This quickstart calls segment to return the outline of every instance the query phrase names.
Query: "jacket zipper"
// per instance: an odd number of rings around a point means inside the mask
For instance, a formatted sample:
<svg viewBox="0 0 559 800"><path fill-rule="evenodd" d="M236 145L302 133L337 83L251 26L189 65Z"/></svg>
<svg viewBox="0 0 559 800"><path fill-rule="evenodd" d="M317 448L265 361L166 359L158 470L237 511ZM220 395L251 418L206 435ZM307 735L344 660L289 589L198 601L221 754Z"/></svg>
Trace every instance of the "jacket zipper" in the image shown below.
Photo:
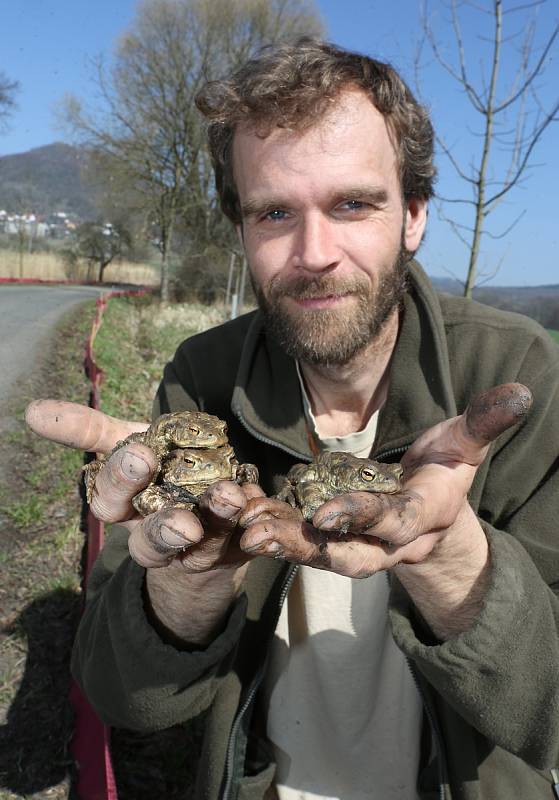
<svg viewBox="0 0 559 800"><path fill-rule="evenodd" d="M233 410L237 418L241 423L247 432L257 440L273 447L278 448L300 460L307 462L313 460L307 455L301 453L275 441L265 436L257 431L250 425L246 422L239 409L235 408Z"/></svg>
<svg viewBox="0 0 559 800"><path fill-rule="evenodd" d="M253 680L247 695L237 714L232 726L227 750L226 761L226 781L222 796L222 800L229 800L234 777L234 763L238 732L244 715L253 702L256 693L264 676L267 663L267 657L265 657L260 667ZM298 564L291 564L286 574L278 600L277 609L273 630L275 630L282 608L292 583L299 568Z"/></svg>
<svg viewBox="0 0 559 800"><path fill-rule="evenodd" d="M420 696L433 736L438 759L437 767L438 771L439 789L439 800L445 800L445 783L447 782L445 778L446 769L443 754L442 738L436 718L429 705L413 664L407 656L405 656L407 663L415 685Z"/></svg>
<svg viewBox="0 0 559 800"><path fill-rule="evenodd" d="M246 698L238 712L232 727L227 751L226 764L226 773L227 777L222 800L229 800L233 779L234 761L237 735L243 717L253 700L264 674L266 663L265 659L254 679ZM443 753L440 733L434 716L426 700L425 695L410 660L406 657L409 669L422 701L423 706L433 734L438 755L439 795L440 800L445 800ZM293 456L307 462L312 461L308 456L278 443L258 432L249 425L237 409L236 415L243 426L255 439L274 447L278 447ZM291 565L287 574L280 596L276 622L292 582L298 570L298 565ZM407 444L384 451L375 456L376 460L383 460L389 457L406 452L410 445Z"/></svg>
<svg viewBox="0 0 559 800"><path fill-rule="evenodd" d="M443 752L442 738L436 718L432 710L429 705L423 689L418 678L414 665L409 658L405 656L406 661L416 687L421 699L433 736L438 759L439 796L440 800L445 800L445 766ZM376 459L381 460L394 455L403 453L408 449L409 445L405 445L399 447L390 449L377 455Z"/></svg>

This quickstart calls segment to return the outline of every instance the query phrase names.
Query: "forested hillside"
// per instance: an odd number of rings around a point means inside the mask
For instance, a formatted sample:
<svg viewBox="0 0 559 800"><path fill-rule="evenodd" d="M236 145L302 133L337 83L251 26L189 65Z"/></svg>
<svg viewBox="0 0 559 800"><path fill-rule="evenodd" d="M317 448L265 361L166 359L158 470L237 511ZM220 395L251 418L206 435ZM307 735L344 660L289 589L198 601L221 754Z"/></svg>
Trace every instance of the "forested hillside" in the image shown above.
<svg viewBox="0 0 559 800"><path fill-rule="evenodd" d="M81 179L81 172L84 165L84 156L79 149L63 143L54 143L22 153L0 157L0 208L10 213L19 214L32 213L45 215L59 211L72 212L84 219L95 217L95 210L88 196L88 191Z"/></svg>

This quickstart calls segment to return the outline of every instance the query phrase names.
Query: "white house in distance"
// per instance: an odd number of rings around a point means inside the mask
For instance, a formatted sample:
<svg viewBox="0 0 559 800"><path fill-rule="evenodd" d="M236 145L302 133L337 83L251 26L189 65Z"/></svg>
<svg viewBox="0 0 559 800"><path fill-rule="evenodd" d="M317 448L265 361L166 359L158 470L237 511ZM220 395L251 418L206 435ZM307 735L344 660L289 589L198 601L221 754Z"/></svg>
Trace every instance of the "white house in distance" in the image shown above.
<svg viewBox="0 0 559 800"><path fill-rule="evenodd" d="M19 214L12 213L0 209L0 234L11 235L19 235L23 234L30 239L37 238L63 238L71 234L79 224L80 220L75 215L60 211L47 216L37 215L33 213Z"/></svg>

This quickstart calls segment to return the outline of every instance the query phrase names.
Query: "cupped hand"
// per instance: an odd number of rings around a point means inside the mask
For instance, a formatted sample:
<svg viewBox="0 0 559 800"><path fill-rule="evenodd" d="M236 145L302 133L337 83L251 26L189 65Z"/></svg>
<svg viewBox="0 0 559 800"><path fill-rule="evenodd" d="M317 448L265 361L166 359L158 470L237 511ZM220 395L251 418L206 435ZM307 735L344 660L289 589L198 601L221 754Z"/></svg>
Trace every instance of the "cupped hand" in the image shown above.
<svg viewBox="0 0 559 800"><path fill-rule="evenodd" d="M187 572L202 572L222 566L236 566L251 558L240 550L235 532L238 517L250 498L262 495L261 489L251 483L241 487L230 481L221 481L210 488L200 501L200 518L185 509L166 509L143 518L132 506L132 498L151 482L157 468L157 459L151 448L139 443L127 443L112 453L116 445L132 433L146 431L148 423L123 421L82 405L49 399L33 401L26 410L26 422L35 433L51 440L73 448L110 456L96 479L91 505L92 512L102 521L111 523L118 522L130 530L129 547L132 558L143 567L163 567L179 561Z"/></svg>
<svg viewBox="0 0 559 800"><path fill-rule="evenodd" d="M395 494L352 493L339 496L322 505L315 514L311 526L282 501L260 498L249 501L238 522L247 529L241 539L241 547L252 555L267 555L330 570L353 577L364 577L400 564L413 564L427 560L437 544L451 532L457 537L465 537L464 532L473 530L472 519L478 533L482 532L467 502L467 496L477 469L486 457L491 443L506 430L520 422L530 409L532 400L531 392L522 384L504 384L475 396L463 414L438 424L421 435L403 456L404 478L401 491ZM479 545L473 534L472 547Z"/></svg>

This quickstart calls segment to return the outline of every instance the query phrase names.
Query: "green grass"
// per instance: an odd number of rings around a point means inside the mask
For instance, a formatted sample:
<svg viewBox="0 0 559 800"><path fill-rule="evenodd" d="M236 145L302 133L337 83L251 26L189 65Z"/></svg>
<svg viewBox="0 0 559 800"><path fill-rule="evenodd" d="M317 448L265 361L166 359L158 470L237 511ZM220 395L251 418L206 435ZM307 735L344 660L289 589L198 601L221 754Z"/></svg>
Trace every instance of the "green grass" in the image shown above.
<svg viewBox="0 0 559 800"><path fill-rule="evenodd" d="M218 309L211 309L195 304L184 304L163 308L155 301L149 302L144 298L113 298L108 304L101 327L94 342L94 358L104 373L104 379L101 385L101 409L109 414L120 418L150 421L152 402L165 365L172 357L177 347L185 338L222 320L223 312Z"/></svg>
<svg viewBox="0 0 559 800"><path fill-rule="evenodd" d="M134 298L118 298L109 302L94 344L95 360L105 375L100 394L102 410L119 418L149 420L154 395L160 380L165 363L171 359L177 347L185 338L222 320L223 312L197 305L183 304L166 308ZM119 796L136 800L164 797L168 800L187 800L192 797L195 768L201 740L197 724L180 726L152 734L138 734L122 730L113 731L111 746Z"/></svg>
<svg viewBox="0 0 559 800"><path fill-rule="evenodd" d="M559 342L559 331L551 330L549 330L550 335L557 341Z"/></svg>
<svg viewBox="0 0 559 800"><path fill-rule="evenodd" d="M40 524L45 521L45 501L43 497L31 496L25 500L11 504L4 509L7 515L18 528L26 528Z"/></svg>

